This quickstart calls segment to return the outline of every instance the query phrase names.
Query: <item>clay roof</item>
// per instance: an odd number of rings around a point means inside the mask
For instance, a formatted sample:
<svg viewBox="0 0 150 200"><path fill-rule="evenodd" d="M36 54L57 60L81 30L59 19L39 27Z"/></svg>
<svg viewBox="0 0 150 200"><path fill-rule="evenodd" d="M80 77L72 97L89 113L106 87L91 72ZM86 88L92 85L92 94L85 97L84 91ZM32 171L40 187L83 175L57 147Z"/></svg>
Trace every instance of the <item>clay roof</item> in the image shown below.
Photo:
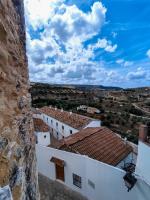
<svg viewBox="0 0 150 200"><path fill-rule="evenodd" d="M33 118L34 126L34 130L37 132L48 132L49 131L49 127L48 126L43 120L35 118Z"/></svg>
<svg viewBox="0 0 150 200"><path fill-rule="evenodd" d="M62 111L62 110L49 107L44 107L40 109L41 112L53 118L74 128L79 130L83 128L90 123L93 119L85 116L80 115L75 113L71 113L66 111Z"/></svg>
<svg viewBox="0 0 150 200"><path fill-rule="evenodd" d="M68 137L62 140L60 145L59 148L60 149L77 153L88 156L99 161L115 166L121 162L132 150L132 147L128 144L121 138L115 133L113 132L109 129L105 127L101 127L97 128L88 128L84 129L79 132Z"/></svg>

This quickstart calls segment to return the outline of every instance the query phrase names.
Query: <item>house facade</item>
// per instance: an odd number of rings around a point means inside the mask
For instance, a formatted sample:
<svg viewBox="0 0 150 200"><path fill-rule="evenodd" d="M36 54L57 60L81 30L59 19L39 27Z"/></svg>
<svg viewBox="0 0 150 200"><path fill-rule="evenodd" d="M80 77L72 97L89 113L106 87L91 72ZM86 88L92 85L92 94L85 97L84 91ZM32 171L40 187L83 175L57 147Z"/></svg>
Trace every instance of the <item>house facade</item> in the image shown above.
<svg viewBox="0 0 150 200"><path fill-rule="evenodd" d="M123 200L149 200L150 185L146 182L137 174L136 179L137 177L137 182L134 186L130 192L128 192L123 178L126 173L124 170L118 168L96 160L92 159L87 156L65 151L43 146L41 145L36 145L37 158L38 164L38 171L45 176L51 179L51 180L55 180L60 182L64 184L70 188L80 193L85 196L90 200Z"/></svg>
<svg viewBox="0 0 150 200"><path fill-rule="evenodd" d="M51 140L50 131L48 125L42 120L37 118L33 118L34 128L35 137L36 141L36 144L39 144L45 146L49 146L47 145L51 144Z"/></svg>
<svg viewBox="0 0 150 200"><path fill-rule="evenodd" d="M58 147L56 148L52 148L46 145L40 143L36 144L36 149L38 168L38 172L52 180L58 181L62 183L85 196L90 200L126 200L149 200L150 188L149 164L150 164L146 157L143 154L148 156L150 152L150 146L145 143L147 137L147 133L140 133L142 139L139 143L139 155L136 167L136 172L132 174L136 181L134 183L129 192L126 183L124 178L128 173L124 168L124 164L130 163L134 165L136 164L136 158L134 159L132 148L128 143L110 130L105 127L88 127L81 130L77 133L73 134L61 139ZM42 120L44 116L40 114ZM46 115L43 120L47 120Z"/></svg>
<svg viewBox="0 0 150 200"><path fill-rule="evenodd" d="M101 125L101 121L96 119L94 119L84 116L80 115L70 112L65 111L61 109L61 110L56 108L48 107L43 107L36 113L33 114L34 118L38 118L43 120L49 127L50 132L53 136L59 140L69 136L76 133L80 130L89 127L100 127Z"/></svg>
<svg viewBox="0 0 150 200"><path fill-rule="evenodd" d="M150 184L150 158L149 160L150 152L150 131L146 125L142 125L140 128L139 137L138 154L136 169L136 173L140 174L140 175L144 180Z"/></svg>

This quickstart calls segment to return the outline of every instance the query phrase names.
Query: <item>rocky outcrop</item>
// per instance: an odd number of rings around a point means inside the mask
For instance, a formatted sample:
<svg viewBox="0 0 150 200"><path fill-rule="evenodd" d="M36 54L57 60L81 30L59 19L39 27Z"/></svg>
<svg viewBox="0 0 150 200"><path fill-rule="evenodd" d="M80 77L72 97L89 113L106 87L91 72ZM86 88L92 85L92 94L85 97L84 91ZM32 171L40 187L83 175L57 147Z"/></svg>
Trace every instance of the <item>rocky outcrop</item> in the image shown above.
<svg viewBox="0 0 150 200"><path fill-rule="evenodd" d="M29 89L28 74L25 41L25 30L23 0L0 0L0 199L10 199L11 194L14 200L33 200L38 199L38 191L36 162L35 151L35 143L33 135L33 131L32 116L30 110L30 96L28 92Z"/></svg>

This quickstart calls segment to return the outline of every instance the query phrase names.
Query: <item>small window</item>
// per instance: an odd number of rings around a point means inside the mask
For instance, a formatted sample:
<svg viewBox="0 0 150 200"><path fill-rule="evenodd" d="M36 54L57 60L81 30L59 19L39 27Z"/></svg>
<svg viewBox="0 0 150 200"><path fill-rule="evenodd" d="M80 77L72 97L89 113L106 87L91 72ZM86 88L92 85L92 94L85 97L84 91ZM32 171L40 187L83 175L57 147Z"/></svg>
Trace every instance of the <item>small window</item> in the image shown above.
<svg viewBox="0 0 150 200"><path fill-rule="evenodd" d="M53 134L53 128L51 129L52 131Z"/></svg>
<svg viewBox="0 0 150 200"><path fill-rule="evenodd" d="M70 134L72 134L72 130L70 130Z"/></svg>
<svg viewBox="0 0 150 200"><path fill-rule="evenodd" d="M78 187L81 188L82 188L82 186L81 177L75 174L73 174L73 184Z"/></svg>
<svg viewBox="0 0 150 200"><path fill-rule="evenodd" d="M51 124L53 124L53 120L51 120Z"/></svg>
<svg viewBox="0 0 150 200"><path fill-rule="evenodd" d="M44 135L44 138L46 138L46 135Z"/></svg>
<svg viewBox="0 0 150 200"><path fill-rule="evenodd" d="M64 136L61 137L64 139Z"/></svg>
<svg viewBox="0 0 150 200"><path fill-rule="evenodd" d="M56 126L58 127L58 122L56 122Z"/></svg>
<svg viewBox="0 0 150 200"><path fill-rule="evenodd" d="M59 134L57 131L57 136Z"/></svg>
<svg viewBox="0 0 150 200"><path fill-rule="evenodd" d="M64 130L64 126L62 124L62 130Z"/></svg>
<svg viewBox="0 0 150 200"><path fill-rule="evenodd" d="M48 119L47 117L47 121L48 123Z"/></svg>

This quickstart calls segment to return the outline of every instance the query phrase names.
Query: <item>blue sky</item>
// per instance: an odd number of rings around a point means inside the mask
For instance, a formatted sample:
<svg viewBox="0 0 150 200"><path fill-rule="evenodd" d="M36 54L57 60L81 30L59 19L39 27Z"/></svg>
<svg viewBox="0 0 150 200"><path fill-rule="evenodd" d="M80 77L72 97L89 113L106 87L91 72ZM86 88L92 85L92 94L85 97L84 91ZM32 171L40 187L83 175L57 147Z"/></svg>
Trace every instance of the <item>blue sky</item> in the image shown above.
<svg viewBox="0 0 150 200"><path fill-rule="evenodd" d="M37 82L59 83L72 84L93 84L126 87L131 87L150 86L150 0L101 0L103 1L87 0L25 0L26 19L27 29L27 51L29 63L30 80Z"/></svg>

